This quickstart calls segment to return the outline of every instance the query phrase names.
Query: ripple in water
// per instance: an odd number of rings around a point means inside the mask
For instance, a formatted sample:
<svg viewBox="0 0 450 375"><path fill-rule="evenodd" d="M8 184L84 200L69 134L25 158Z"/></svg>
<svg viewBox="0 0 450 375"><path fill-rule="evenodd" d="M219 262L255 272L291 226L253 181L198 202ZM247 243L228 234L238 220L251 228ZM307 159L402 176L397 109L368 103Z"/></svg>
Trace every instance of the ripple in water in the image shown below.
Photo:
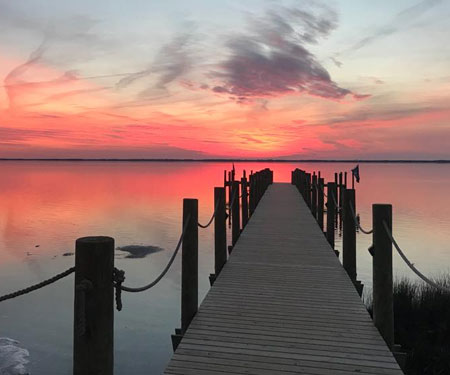
<svg viewBox="0 0 450 375"><path fill-rule="evenodd" d="M0 337L0 375L29 375L29 373L26 366L29 362L29 354L28 350L21 348L18 341L8 338L4 337Z"/></svg>

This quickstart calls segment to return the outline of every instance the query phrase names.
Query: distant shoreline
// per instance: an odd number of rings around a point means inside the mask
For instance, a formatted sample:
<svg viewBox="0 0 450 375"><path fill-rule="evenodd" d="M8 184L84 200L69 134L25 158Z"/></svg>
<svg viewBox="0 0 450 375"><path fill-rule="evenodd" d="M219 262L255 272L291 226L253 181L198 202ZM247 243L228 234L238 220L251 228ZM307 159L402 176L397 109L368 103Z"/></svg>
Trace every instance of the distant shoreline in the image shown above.
<svg viewBox="0 0 450 375"><path fill-rule="evenodd" d="M334 159L240 159L242 158L234 159L230 158L222 159L215 158L205 159L129 159L107 158L27 158L0 158L0 161L32 161L55 162L232 162L236 163L245 162L285 163L424 163L449 164L450 160L399 160L381 159L377 160L355 159L344 159L340 160Z"/></svg>

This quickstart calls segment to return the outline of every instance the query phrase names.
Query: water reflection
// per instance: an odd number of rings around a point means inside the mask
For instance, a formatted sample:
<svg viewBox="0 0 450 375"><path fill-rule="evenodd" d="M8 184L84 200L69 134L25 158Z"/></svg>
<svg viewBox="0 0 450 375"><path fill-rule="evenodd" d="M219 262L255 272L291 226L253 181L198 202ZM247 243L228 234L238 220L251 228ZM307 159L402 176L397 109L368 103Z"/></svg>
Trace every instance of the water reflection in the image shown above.
<svg viewBox="0 0 450 375"><path fill-rule="evenodd" d="M117 246L151 246L165 251L152 251L144 258L134 259L123 256L116 257L116 264L126 271L127 284L137 286L147 283L164 267L180 236L182 198L199 198L199 220L206 223L213 211L213 187L223 185L223 169L231 169L231 163L55 162L0 162L0 204L0 294L39 281L73 265L74 257L62 255L74 252L74 239L88 235L107 235L115 238ZM393 203L394 235L415 264L427 274L434 275L448 270L450 255L447 245L450 241L450 199L447 192L450 187L450 165L418 164L361 164L361 183L357 185L356 203L363 227L371 228L371 203ZM156 288L144 294L124 294L124 310L116 315L116 374L161 373L171 354L170 335L180 320L179 263L177 259L173 268ZM0 304L0 335L20 340L22 346L30 350L33 374L71 374L73 279L69 278L36 293ZM349 171L355 165L342 163L235 163L236 175L269 167L274 171L275 181L290 181L291 171L296 168L319 171L326 180L334 179L334 171ZM211 228L200 231L200 296L209 289L208 276L213 269L213 233ZM371 245L371 236L358 234L358 275L365 285L371 285L371 259L366 249ZM396 274L414 277L396 256L394 263Z"/></svg>

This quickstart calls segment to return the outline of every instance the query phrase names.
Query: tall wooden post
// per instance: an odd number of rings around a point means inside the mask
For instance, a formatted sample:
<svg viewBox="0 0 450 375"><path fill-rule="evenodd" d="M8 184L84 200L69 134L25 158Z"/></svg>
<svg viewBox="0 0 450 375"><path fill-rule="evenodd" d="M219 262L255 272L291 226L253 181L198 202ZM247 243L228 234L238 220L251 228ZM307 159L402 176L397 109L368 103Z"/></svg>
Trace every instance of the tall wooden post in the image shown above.
<svg viewBox="0 0 450 375"><path fill-rule="evenodd" d="M181 334L184 334L193 318L197 312L198 306L198 199L183 199L183 229L187 225L182 244L182 277L181 322Z"/></svg>
<svg viewBox="0 0 450 375"><path fill-rule="evenodd" d="M336 198L337 203L339 208L343 207L342 206L342 193L343 179L343 175L341 171L339 174L338 195ZM340 217L342 218L342 211Z"/></svg>
<svg viewBox="0 0 450 375"><path fill-rule="evenodd" d="M215 276L217 277L220 273L227 260L226 233L226 217L225 196L225 192L224 188L218 187L214 187L214 201L215 207L217 207L214 220L215 248Z"/></svg>
<svg viewBox="0 0 450 375"><path fill-rule="evenodd" d="M317 220L317 176L314 171L314 173L312 177L311 199L311 212L315 219Z"/></svg>
<svg viewBox="0 0 450 375"><path fill-rule="evenodd" d="M230 170L228 173L228 201L229 205L228 210L229 213L228 218L228 225L231 225L232 217L231 211L232 209L231 205L232 195L232 173Z"/></svg>
<svg viewBox="0 0 450 375"><path fill-rule="evenodd" d="M323 232L324 228L324 179L319 177L318 182L318 199L317 218L319 226L320 227L322 232Z"/></svg>
<svg viewBox="0 0 450 375"><path fill-rule="evenodd" d="M356 282L357 273L356 256L356 228L353 215L350 207L355 207L355 190L351 189L345 189L343 193L344 200L343 201L343 266L354 283Z"/></svg>
<svg viewBox="0 0 450 375"><path fill-rule="evenodd" d="M335 199L333 199L333 196L336 196L336 184L329 182L327 185L327 229L326 236L330 245L334 250L335 240L335 209L336 211L335 203Z"/></svg>
<svg viewBox="0 0 450 375"><path fill-rule="evenodd" d="M305 191L306 197L306 202L309 208L311 209L311 175L310 173L306 173L306 182L305 186L306 192Z"/></svg>
<svg viewBox="0 0 450 375"><path fill-rule="evenodd" d="M240 204L239 197L239 185L240 185L238 181L233 181L232 184L233 197L231 202L232 206L232 245L234 246L238 239L240 234L240 212L239 208Z"/></svg>
<svg viewBox="0 0 450 375"><path fill-rule="evenodd" d="M113 334L114 320L114 301L113 280L114 258L114 239L109 237L83 237L76 240L75 261L75 296L74 300L73 375L97 374L102 375L112 375L114 366Z"/></svg>
<svg viewBox="0 0 450 375"><path fill-rule="evenodd" d="M375 326L377 327L387 344L392 350L394 342L393 296L393 279L392 256L392 243L383 224L384 221L389 229L392 233L392 206L389 204L375 204L372 206L373 214L373 318Z"/></svg>
<svg viewBox="0 0 450 375"><path fill-rule="evenodd" d="M249 216L248 209L248 201L247 184L247 180L245 176L241 178L241 182L242 200L242 228L244 228L247 224Z"/></svg>

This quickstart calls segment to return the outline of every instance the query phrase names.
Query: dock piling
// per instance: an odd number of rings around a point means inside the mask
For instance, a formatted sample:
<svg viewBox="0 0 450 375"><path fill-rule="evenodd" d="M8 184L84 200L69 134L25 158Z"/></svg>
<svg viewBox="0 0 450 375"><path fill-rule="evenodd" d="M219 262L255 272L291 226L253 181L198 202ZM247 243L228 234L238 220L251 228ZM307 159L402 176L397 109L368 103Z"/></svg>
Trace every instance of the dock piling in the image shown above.
<svg viewBox="0 0 450 375"><path fill-rule="evenodd" d="M181 323L181 334L184 334L193 318L197 312L198 306L198 199L183 199L183 228L186 227L182 244L182 275Z"/></svg>
<svg viewBox="0 0 450 375"><path fill-rule="evenodd" d="M389 204L375 204L372 206L373 214L373 309L373 319L375 325L391 350L393 350L394 338L393 301L393 279L392 256L392 243L387 233L383 223L385 223L392 232L392 206Z"/></svg>
<svg viewBox="0 0 450 375"><path fill-rule="evenodd" d="M108 375L113 375L114 341L114 293L112 280L114 267L114 239L110 237L84 237L76 240L75 261L75 283L73 353L73 375L91 374Z"/></svg>

